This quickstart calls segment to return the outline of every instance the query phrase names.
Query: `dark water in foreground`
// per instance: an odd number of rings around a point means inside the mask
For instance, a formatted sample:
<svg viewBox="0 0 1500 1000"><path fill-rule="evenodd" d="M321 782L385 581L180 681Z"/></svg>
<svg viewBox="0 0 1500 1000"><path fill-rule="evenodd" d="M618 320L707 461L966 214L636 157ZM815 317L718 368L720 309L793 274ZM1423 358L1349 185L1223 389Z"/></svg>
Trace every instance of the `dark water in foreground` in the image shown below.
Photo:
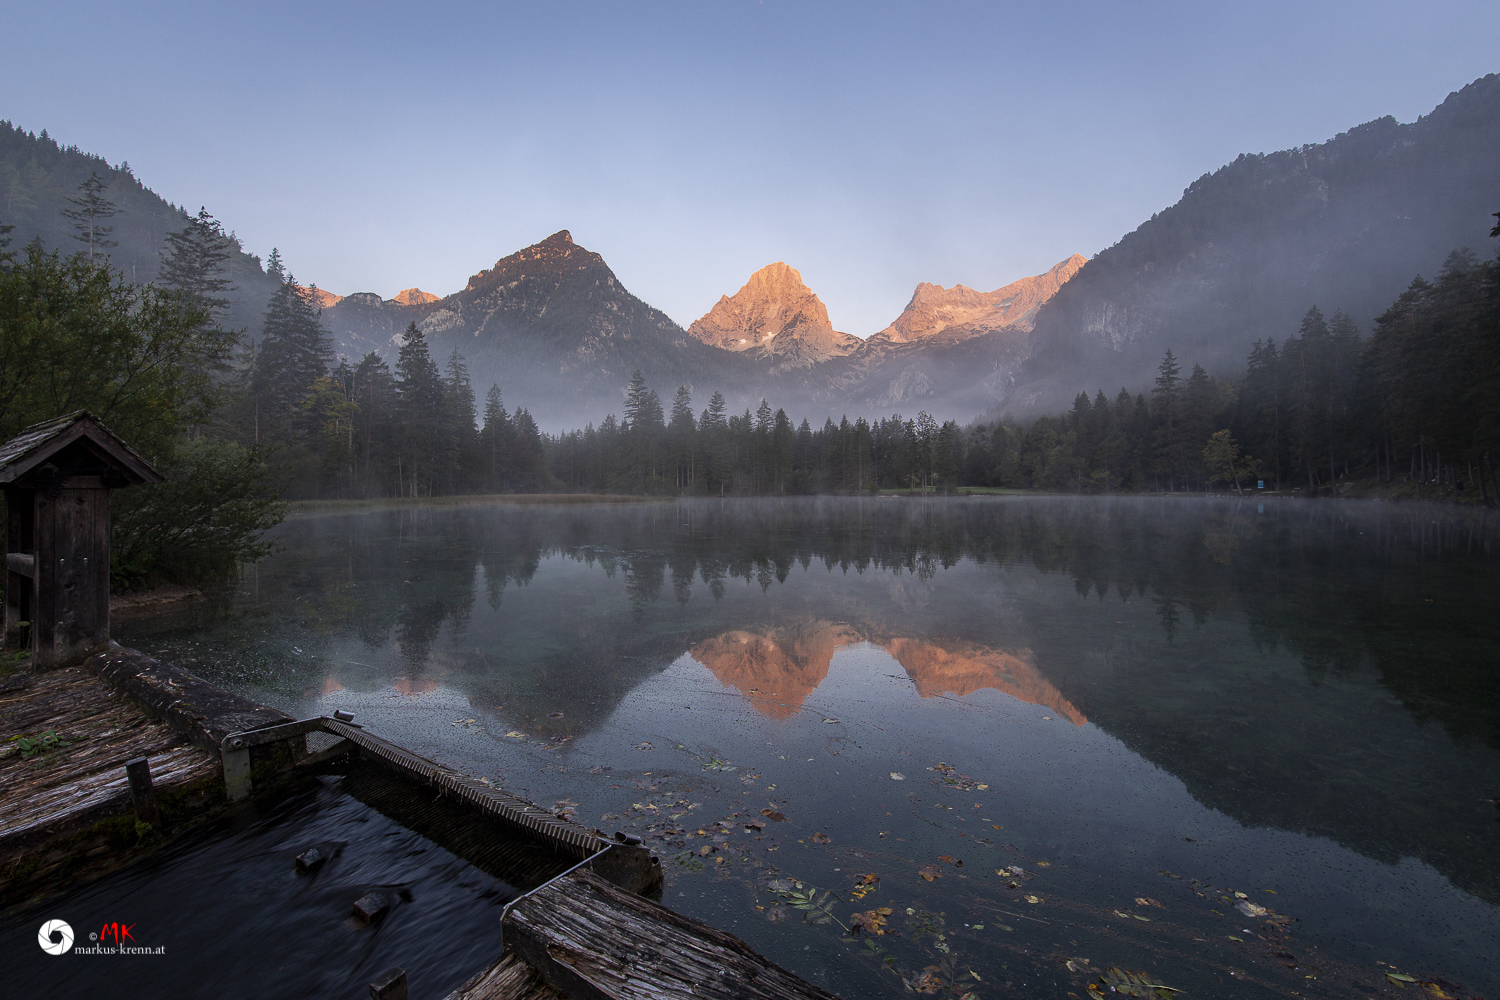
<svg viewBox="0 0 1500 1000"><path fill-rule="evenodd" d="M207 604L115 628L120 639L301 717L346 707L373 731L570 813L588 826L643 832L667 861L666 903L738 933L776 961L849 997L938 989L946 996L1079 995L1101 968L1125 965L1190 995L1360 995L1387 986L1386 971L1463 983L1466 996L1500 990L1500 670L1500 550L1494 515L1360 502L979 498L420 508L296 518L276 532L285 548ZM849 937L856 911L881 932Z"/></svg>

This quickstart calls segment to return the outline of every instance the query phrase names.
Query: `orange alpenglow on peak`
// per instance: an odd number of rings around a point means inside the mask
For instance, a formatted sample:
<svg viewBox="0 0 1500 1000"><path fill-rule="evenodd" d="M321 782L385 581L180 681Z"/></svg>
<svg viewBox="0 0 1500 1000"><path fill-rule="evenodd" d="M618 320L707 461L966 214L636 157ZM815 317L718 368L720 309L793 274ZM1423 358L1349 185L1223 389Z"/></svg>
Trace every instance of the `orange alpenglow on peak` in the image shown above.
<svg viewBox="0 0 1500 1000"><path fill-rule="evenodd" d="M822 360L850 353L859 343L858 339L833 329L826 307L804 283L800 272L783 262L775 262L756 271L742 288L732 296L722 296L709 312L689 326L688 333L705 344L736 352L758 349L770 355L795 354L800 360Z"/></svg>
<svg viewBox="0 0 1500 1000"><path fill-rule="evenodd" d="M925 282L919 284L905 310L891 325L871 337L870 342L900 343L936 339L957 341L1001 329L1009 329L1019 333L1029 333L1033 327L1037 310L1086 264L1086 258L1075 254L1042 274L1021 279L990 292L980 292L960 284L948 288Z"/></svg>
<svg viewBox="0 0 1500 1000"><path fill-rule="evenodd" d="M392 301L404 306L424 305L438 300L441 296L423 291L414 287L403 290L393 297Z"/></svg>
<svg viewBox="0 0 1500 1000"><path fill-rule="evenodd" d="M341 301L344 297L313 286L307 289L308 297L317 308L329 308Z"/></svg>

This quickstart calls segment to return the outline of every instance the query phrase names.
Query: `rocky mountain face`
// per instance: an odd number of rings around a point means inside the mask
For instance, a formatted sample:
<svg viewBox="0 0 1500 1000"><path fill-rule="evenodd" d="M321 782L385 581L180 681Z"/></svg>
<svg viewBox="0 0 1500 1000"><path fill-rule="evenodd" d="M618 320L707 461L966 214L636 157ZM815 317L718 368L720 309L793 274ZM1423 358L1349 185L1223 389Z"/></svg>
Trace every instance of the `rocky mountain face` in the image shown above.
<svg viewBox="0 0 1500 1000"><path fill-rule="evenodd" d="M1037 305L1075 272L1083 259L1074 256L1048 272L989 293L922 285L898 323L867 341L833 330L826 308L796 270L781 262L760 269L734 296L725 296L686 331L626 291L600 256L577 245L566 230L480 270L459 293L440 298L413 289L387 301L372 293L352 293L325 308L322 315L340 353L355 359L372 349L393 361L401 332L413 321L423 329L440 361L455 348L465 357L480 395L494 381L512 403L529 407L545 428L577 427L620 410L625 385L637 367L665 401L680 383L691 387L698 410L713 391L723 391L732 410L754 409L761 398L812 420L925 409L944 417L966 418L991 406L1024 360L1025 335Z"/></svg>
<svg viewBox="0 0 1500 1000"><path fill-rule="evenodd" d="M427 304L438 300L441 296L423 291L414 287L400 291L394 296L392 301L405 306L418 306Z"/></svg>
<svg viewBox="0 0 1500 1000"><path fill-rule="evenodd" d="M668 401L677 384L743 383L736 357L691 338L665 315L629 293L599 255L575 244L565 229L474 274L462 291L440 298L414 293L405 303L365 293L351 295L322 313L340 352L357 357L372 349L394 361L396 337L413 321L423 329L440 363L455 348L465 357L479 396L494 382L510 402L529 407L543 427L577 427L619 410L625 387L637 367Z"/></svg>
<svg viewBox="0 0 1500 1000"><path fill-rule="evenodd" d="M1021 279L991 292L980 292L960 284L949 288L926 282L919 283L905 310L892 324L871 337L868 343L901 344L919 341L953 343L1005 329L1021 334L1031 332L1038 309L1084 266L1086 259L1075 253L1043 274Z"/></svg>
<svg viewBox="0 0 1500 1000"><path fill-rule="evenodd" d="M743 352L770 361L772 371L798 367L805 368L824 360L849 354L862 343L857 337L834 331L823 302L805 285L799 272L781 261L757 270L735 296L722 296L709 312L689 326L688 333L705 344L733 352Z"/></svg>
<svg viewBox="0 0 1500 1000"><path fill-rule="evenodd" d="M1181 200L1099 254L1039 310L1029 339L1025 369L1000 406L1017 414L1064 410L1078 390L1144 388L1167 347L1187 364L1201 363L1212 372L1239 371L1254 340L1293 336L1305 311L1315 304L1327 315L1341 308L1367 335L1375 319L1418 274L1435 278L1448 252L1465 245L1487 256L1492 215L1500 206L1500 75L1489 75L1451 95L1431 113L1408 125L1387 117L1359 126L1324 143L1270 154L1246 155L1189 185Z"/></svg>

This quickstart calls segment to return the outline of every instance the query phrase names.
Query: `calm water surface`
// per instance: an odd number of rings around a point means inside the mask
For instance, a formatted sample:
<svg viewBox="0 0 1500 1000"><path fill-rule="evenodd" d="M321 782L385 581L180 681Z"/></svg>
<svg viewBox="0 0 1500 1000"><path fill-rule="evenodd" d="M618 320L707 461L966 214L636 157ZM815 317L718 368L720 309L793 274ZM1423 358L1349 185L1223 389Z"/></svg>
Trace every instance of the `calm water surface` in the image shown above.
<svg viewBox="0 0 1500 1000"><path fill-rule="evenodd" d="M1285 994L1360 996L1388 986L1389 970L1491 996L1500 988L1500 695L1496 517L1489 514L1373 503L1230 500L976 498L722 501L612 505L423 507L296 517L275 532L284 549L204 604L169 615L118 623L118 638L300 717L348 708L371 730L564 811L591 827L641 832L665 859L667 904L738 933L775 960L849 997L898 994L1079 996L1101 969L1122 965L1194 996ZM857 911L877 930L850 937Z"/></svg>

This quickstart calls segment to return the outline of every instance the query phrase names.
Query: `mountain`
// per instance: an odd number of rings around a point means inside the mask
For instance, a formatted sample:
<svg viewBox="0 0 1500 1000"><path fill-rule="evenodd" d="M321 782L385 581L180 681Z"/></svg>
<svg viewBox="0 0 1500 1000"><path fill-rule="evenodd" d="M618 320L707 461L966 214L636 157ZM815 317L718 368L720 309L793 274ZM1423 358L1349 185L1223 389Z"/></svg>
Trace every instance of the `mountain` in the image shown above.
<svg viewBox="0 0 1500 1000"><path fill-rule="evenodd" d="M103 157L59 144L43 130L39 136L0 120L0 224L13 225L11 252L36 238L49 250L58 250L66 255L84 247L74 239L73 225L60 214L78 194L79 186L95 173L107 186L102 193L120 211L106 222L114 227L110 237L119 245L109 250L111 262L129 280L143 283L157 279L166 235L184 229L189 217L186 207L172 204L137 179L126 162L113 167ZM258 331L267 302L278 286L276 279L265 273L260 258L245 252L238 239L232 236L226 275L232 284L225 324L232 328Z"/></svg>
<svg viewBox="0 0 1500 1000"><path fill-rule="evenodd" d="M1452 94L1430 114L1406 125L1385 116L1318 145L1242 157L1189 185L1181 199L1099 254L1038 311L1023 371L1001 405L1017 414L1063 410L1079 390L1146 387L1167 347L1188 364L1200 363L1213 372L1239 371L1254 340L1292 336L1309 307L1318 305L1326 315L1341 308L1368 334L1373 320L1419 274L1435 278L1447 253L1463 245L1485 254L1492 217L1500 203L1500 76L1491 74Z"/></svg>
<svg viewBox="0 0 1500 1000"><path fill-rule="evenodd" d="M423 329L440 359L456 348L465 357L480 393L494 381L511 404L528 406L545 429L572 428L620 411L625 386L636 367L665 400L680 383L690 386L699 409L715 389L724 393L732 411L755 408L762 397L799 418L821 419L927 409L941 418L967 418L993 405L1025 359L1025 339L1034 310L1082 265L1076 256L1043 273L989 293L923 284L898 322L867 342L833 329L825 307L795 269L780 261L759 269L734 296L724 296L686 331L627 291L600 255L577 245L565 229L471 277L463 291L441 298L418 292L385 301L373 293L352 293L321 313L340 353L355 359L372 350L392 360L401 332L413 321Z"/></svg>
<svg viewBox="0 0 1500 1000"><path fill-rule="evenodd" d="M356 359L370 349L393 359L395 339L412 321L423 329L439 362L456 348L466 359L479 394L496 382L510 402L528 407L542 426L575 427L620 410L624 389L636 368L667 399L678 384L740 384L745 367L736 356L693 339L667 317L627 291L600 255L577 245L565 229L510 255L472 276L463 290L440 299L416 293L405 303L369 293L353 293L321 313L341 352Z"/></svg>
<svg viewBox="0 0 1500 1000"><path fill-rule="evenodd" d="M1087 260L1075 253L1043 274L1021 279L991 292L979 292L960 284L947 289L927 282L919 283L903 313L890 325L872 336L869 343L903 344L918 341L938 341L955 342L1003 329L1029 334L1039 308L1082 268Z"/></svg>
<svg viewBox="0 0 1500 1000"><path fill-rule="evenodd" d="M423 291L414 287L399 291L393 298L396 303L407 306L427 304L438 300L440 296Z"/></svg>
<svg viewBox="0 0 1500 1000"><path fill-rule="evenodd" d="M733 352L744 352L771 361L771 371L807 366L850 353L862 343L857 337L834 331L823 303L803 282L800 272L781 261L757 270L734 296L722 296L707 314L691 324L687 333L706 344Z"/></svg>
<svg viewBox="0 0 1500 1000"><path fill-rule="evenodd" d="M343 297L314 286L308 289L309 294L315 304L321 309L326 309L342 301Z"/></svg>

